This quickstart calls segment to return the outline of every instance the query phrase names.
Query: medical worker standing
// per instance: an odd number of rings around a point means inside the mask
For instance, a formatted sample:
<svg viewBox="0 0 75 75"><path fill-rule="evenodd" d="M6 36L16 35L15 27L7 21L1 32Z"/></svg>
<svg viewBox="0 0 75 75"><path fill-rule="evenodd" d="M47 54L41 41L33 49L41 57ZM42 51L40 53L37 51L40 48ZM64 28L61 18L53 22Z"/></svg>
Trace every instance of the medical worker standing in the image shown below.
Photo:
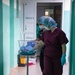
<svg viewBox="0 0 75 75"><path fill-rule="evenodd" d="M45 45L44 54L44 66L43 75L62 75L63 70L63 66L66 62L66 45L68 42L68 40L65 33L64 34L64 30L63 32L59 27L58 29L57 24L53 18L50 17L46 17L48 18L45 18L44 23L43 21L44 26L48 28L48 30L44 32L42 36L41 41L39 41L38 45L33 48L34 51L37 47L41 47Z"/></svg>
<svg viewBox="0 0 75 75"><path fill-rule="evenodd" d="M62 75L63 66L66 62L66 45L68 42L68 40L65 33L60 29L57 27L57 24L53 18L49 17L44 20L44 25L48 28L48 32L47 30L43 35L42 39L41 40L45 43L44 58L44 66L43 75Z"/></svg>

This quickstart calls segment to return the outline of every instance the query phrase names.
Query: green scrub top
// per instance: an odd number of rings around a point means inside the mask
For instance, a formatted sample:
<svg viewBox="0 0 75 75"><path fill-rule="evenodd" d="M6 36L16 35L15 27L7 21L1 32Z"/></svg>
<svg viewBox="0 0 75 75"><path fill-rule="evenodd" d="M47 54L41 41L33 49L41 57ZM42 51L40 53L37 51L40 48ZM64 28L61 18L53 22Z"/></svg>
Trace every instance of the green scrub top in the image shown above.
<svg viewBox="0 0 75 75"><path fill-rule="evenodd" d="M36 37L37 39L40 29L38 25L36 25Z"/></svg>

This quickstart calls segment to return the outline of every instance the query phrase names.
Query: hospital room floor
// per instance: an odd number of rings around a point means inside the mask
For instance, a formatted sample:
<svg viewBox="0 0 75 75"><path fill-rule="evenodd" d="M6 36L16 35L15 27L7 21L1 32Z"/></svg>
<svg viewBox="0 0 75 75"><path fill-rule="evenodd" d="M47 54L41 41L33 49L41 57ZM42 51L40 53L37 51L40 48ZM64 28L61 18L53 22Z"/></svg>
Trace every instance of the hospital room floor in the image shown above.
<svg viewBox="0 0 75 75"><path fill-rule="evenodd" d="M29 66L29 74L28 75L37 75L42 75L39 64L39 62L38 62L34 64ZM26 66L24 67L17 67L10 70L10 74L8 75L26 75ZM67 64L65 64L63 68L63 75L69 75L69 65Z"/></svg>

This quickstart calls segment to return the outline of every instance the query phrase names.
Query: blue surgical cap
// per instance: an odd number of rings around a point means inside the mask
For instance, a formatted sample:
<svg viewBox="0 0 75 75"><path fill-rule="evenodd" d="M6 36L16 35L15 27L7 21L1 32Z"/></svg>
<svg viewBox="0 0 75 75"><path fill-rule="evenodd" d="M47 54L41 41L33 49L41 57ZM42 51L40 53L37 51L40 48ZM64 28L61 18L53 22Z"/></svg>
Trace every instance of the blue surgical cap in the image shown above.
<svg viewBox="0 0 75 75"><path fill-rule="evenodd" d="M38 20L38 24L44 24L44 21L46 17L44 16L40 17Z"/></svg>
<svg viewBox="0 0 75 75"><path fill-rule="evenodd" d="M57 25L56 21L52 18L51 17L47 17L46 19L45 17L44 24L46 26L52 26L56 27Z"/></svg>

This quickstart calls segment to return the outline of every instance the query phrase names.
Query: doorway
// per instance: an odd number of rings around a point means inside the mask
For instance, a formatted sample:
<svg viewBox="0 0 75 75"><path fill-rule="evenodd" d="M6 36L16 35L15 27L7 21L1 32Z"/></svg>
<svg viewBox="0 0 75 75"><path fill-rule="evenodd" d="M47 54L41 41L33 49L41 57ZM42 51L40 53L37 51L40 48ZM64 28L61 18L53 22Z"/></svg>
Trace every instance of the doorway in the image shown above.
<svg viewBox="0 0 75 75"><path fill-rule="evenodd" d="M37 3L37 21L39 17L47 15L52 17L57 23L59 28L63 27L62 26L62 3Z"/></svg>

